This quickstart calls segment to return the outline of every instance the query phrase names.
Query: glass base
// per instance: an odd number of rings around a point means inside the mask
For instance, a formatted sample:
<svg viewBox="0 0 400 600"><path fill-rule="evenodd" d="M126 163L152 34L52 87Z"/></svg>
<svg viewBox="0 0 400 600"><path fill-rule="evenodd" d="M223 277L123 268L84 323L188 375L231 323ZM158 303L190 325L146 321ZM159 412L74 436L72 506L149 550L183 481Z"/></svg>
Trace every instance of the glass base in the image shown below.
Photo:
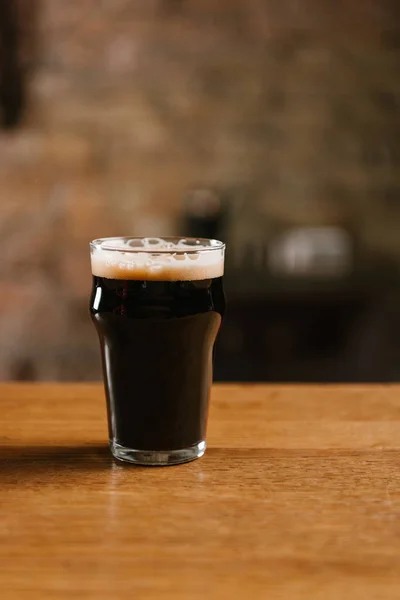
<svg viewBox="0 0 400 600"><path fill-rule="evenodd" d="M188 448L177 450L154 451L148 450L140 450L128 448L120 445L114 442L110 443L112 455L118 460L139 465L152 466L160 466L175 465L188 462L199 458L204 454L206 447L206 442L202 441L197 444Z"/></svg>

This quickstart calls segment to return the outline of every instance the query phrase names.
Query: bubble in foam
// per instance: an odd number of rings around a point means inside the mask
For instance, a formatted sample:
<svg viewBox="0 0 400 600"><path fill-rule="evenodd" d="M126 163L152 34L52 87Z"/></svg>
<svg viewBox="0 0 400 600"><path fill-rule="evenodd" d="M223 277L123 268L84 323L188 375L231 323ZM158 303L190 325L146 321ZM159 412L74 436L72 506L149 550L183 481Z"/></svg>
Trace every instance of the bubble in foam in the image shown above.
<svg viewBox="0 0 400 600"><path fill-rule="evenodd" d="M131 239L127 241L125 241L126 245L127 246L131 248L143 248L145 245L145 240L141 239Z"/></svg>
<svg viewBox="0 0 400 600"><path fill-rule="evenodd" d="M199 240L194 240L190 239L190 240L183 238L177 242L176 246L181 247L188 248L193 249L191 248L202 246L201 241Z"/></svg>
<svg viewBox="0 0 400 600"><path fill-rule="evenodd" d="M144 247L154 248L159 247L164 247L165 245L165 241L160 238L144 238L143 241L144 243Z"/></svg>

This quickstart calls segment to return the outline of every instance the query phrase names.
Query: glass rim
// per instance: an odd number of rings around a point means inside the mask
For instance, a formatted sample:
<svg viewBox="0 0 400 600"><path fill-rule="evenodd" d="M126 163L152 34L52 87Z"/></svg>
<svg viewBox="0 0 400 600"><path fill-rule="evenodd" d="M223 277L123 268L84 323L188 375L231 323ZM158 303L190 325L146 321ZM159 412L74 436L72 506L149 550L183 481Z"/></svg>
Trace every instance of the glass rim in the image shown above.
<svg viewBox="0 0 400 600"><path fill-rule="evenodd" d="M190 237L168 236L157 237L135 236L114 236L94 239L89 244L92 249L103 250L109 252L137 253L166 254L184 254L210 252L218 250L224 250L226 246L224 242L212 238ZM142 246L122 247L117 245L113 245L113 242L129 241L134 240L140 241L149 240L160 240L177 244L182 241L193 242L192 246L182 248L178 247L174 248L166 248L160 247L155 244L152 249L151 245L146 247Z"/></svg>

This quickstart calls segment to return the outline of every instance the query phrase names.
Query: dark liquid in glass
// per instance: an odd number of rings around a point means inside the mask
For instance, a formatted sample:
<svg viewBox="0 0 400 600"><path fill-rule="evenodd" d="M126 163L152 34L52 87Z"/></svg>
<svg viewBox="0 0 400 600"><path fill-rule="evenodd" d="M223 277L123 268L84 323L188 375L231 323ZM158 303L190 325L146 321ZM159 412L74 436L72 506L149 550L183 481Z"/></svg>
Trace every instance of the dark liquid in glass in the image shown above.
<svg viewBox="0 0 400 600"><path fill-rule="evenodd" d="M222 278L188 281L147 281L110 279L94 276L91 300L91 316L99 335L109 418L110 440L124 447L143 450L171 450L187 448L205 439L209 394L211 384L214 345L225 308Z"/></svg>

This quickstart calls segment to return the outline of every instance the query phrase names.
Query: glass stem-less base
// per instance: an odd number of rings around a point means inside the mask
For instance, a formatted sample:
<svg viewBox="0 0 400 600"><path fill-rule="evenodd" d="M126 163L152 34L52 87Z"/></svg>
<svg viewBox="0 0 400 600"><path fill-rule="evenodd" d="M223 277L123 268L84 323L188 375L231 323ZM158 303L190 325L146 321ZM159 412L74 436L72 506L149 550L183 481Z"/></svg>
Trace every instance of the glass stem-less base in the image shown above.
<svg viewBox="0 0 400 600"><path fill-rule="evenodd" d="M111 452L115 458L121 461L127 462L139 465L152 466L161 466L174 465L188 462L201 457L204 453L206 448L206 442L202 441L190 447L178 450L159 450L155 451L149 450L140 450L125 447L114 442L110 443Z"/></svg>

